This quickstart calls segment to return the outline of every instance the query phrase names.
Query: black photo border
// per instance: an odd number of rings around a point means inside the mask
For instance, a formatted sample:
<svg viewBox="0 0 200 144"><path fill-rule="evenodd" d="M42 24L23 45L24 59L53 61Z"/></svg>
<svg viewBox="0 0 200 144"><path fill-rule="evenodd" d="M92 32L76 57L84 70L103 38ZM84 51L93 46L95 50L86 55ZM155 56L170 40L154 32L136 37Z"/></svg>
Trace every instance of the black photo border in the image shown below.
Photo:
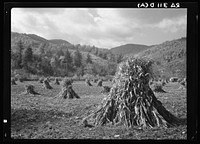
<svg viewBox="0 0 200 144"><path fill-rule="evenodd" d="M7 119L7 123L3 123L3 142L12 142L23 141L27 142L32 141L38 141L36 140L19 140L11 139L11 91L10 79L11 73L10 66L11 62L10 58L11 40L11 9L14 8L138 8L137 5L140 2L5 2L4 5L4 9L3 32L3 74L3 101L2 99L3 105L3 120ZM198 2L180 2L180 8L187 8L187 141L197 141L198 113L197 103L198 101ZM52 142L58 142L64 140L49 140ZM166 3L172 3L171 1ZM146 3L151 3L150 1ZM46 141L45 139L41 141Z"/></svg>

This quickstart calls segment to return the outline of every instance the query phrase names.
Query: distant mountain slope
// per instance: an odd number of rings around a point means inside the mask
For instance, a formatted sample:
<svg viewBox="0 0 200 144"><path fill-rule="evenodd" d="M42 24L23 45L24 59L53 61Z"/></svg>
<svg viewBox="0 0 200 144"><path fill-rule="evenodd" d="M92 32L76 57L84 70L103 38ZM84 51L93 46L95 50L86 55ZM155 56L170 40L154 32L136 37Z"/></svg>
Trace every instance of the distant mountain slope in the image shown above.
<svg viewBox="0 0 200 144"><path fill-rule="evenodd" d="M149 48L150 48L149 46L136 44L125 44L127 45L122 45L117 47L111 48L110 51L114 54L121 54L123 55L136 54Z"/></svg>
<svg viewBox="0 0 200 144"><path fill-rule="evenodd" d="M91 58L93 63L95 63L102 66L106 66L107 68L108 64L108 61L101 58L91 53L90 54ZM88 52L81 51L82 56L84 61L86 61ZM75 51L76 50L69 50L72 54L73 55Z"/></svg>
<svg viewBox="0 0 200 144"><path fill-rule="evenodd" d="M60 44L65 44L70 45L72 44L68 42L68 41L60 39L52 39L50 40L47 41L54 44L62 45Z"/></svg>
<svg viewBox="0 0 200 144"><path fill-rule="evenodd" d="M46 51L50 50L54 53L60 49L61 49L64 51L68 49L72 54L72 56L75 51L75 50L72 45L72 44L64 40L60 39L56 39L48 40L42 37L38 36L34 34L26 34L14 32L11 32L11 48L14 52L15 51L17 47L17 43L20 39L26 45L24 46L30 45L32 46L33 52L34 53L38 53L39 48L43 43L47 43L47 45L45 48ZM102 66L106 66L108 65L108 61L103 59L102 58L97 56L92 53L90 53L92 61L97 64ZM86 60L88 52L89 52L93 49L92 48L88 49L81 49L80 47L79 51L80 51L82 55L84 60ZM101 48L97 48L95 49L99 49ZM102 51L104 50L103 48Z"/></svg>
<svg viewBox="0 0 200 144"><path fill-rule="evenodd" d="M26 34L14 32L11 32L11 43L14 44L20 40L20 39L26 44L34 44L49 43L55 45L55 44L58 45L71 45L68 41L60 39L56 39L48 40L44 38L34 34ZM35 46L39 46L37 45L32 45Z"/></svg>
<svg viewBox="0 0 200 144"><path fill-rule="evenodd" d="M183 38L170 41L167 41L161 44L153 46L152 48L146 50L141 52L136 55L138 57L145 57L155 60L159 70L162 71L162 74L168 76L172 76L185 77L186 75L186 53L186 39L184 36Z"/></svg>
<svg viewBox="0 0 200 144"><path fill-rule="evenodd" d="M87 53L89 52L91 56L92 61L97 64L104 66L108 65L109 62L107 60L103 59L95 54L96 53L103 53L101 52L108 53L121 54L127 57L135 55L135 56L140 57L147 57L152 59L156 62L158 70L161 72L161 75L165 75L170 77L172 76L185 77L186 75L186 38L176 39L178 40L167 41L159 45L145 46L147 45L130 44L124 45L110 49L111 50L103 49L91 46L87 46L78 48L82 54L83 55L83 59L86 59ZM16 51L17 43L20 39L25 45L31 45L32 49L33 49L33 53L37 53L39 48L43 43L47 43L47 46L45 48L46 51L51 51L54 53L60 49L65 50L68 48L72 54L75 52L74 45L64 40L58 39L48 40L42 37L38 36L34 34L25 34L13 32L11 32L11 48L14 52L15 49Z"/></svg>
<svg viewBox="0 0 200 144"><path fill-rule="evenodd" d="M47 42L48 40L44 38L34 34L27 34L27 36L29 36L31 38L36 41L43 42Z"/></svg>

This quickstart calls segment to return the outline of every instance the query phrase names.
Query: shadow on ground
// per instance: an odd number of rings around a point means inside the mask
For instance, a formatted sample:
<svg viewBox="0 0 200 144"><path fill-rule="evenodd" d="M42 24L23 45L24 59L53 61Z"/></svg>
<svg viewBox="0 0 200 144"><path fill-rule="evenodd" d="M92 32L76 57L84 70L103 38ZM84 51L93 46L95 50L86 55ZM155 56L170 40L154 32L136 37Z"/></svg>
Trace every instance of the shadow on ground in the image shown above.
<svg viewBox="0 0 200 144"><path fill-rule="evenodd" d="M55 110L41 111L43 110L37 109L11 109L11 127L13 130L18 129L23 129L27 127L28 126L32 125L36 125L40 123L44 123L48 121L54 121L60 118L71 118L69 117L73 116L73 112L66 113Z"/></svg>

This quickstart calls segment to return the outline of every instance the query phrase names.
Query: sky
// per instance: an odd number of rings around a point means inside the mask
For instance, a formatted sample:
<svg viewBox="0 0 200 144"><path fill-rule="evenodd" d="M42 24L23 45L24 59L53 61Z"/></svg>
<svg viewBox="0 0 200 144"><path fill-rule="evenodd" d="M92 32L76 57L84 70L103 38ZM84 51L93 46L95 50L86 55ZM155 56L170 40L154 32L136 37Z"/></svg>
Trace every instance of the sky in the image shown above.
<svg viewBox="0 0 200 144"><path fill-rule="evenodd" d="M159 44L163 42L184 37L186 37L187 19L187 9L148 9L126 8L13 8L11 11L11 31L16 32L30 34L35 34L39 36L43 37L47 39L62 39L74 44L88 45L95 46L101 48L111 48L122 45L127 44L139 44L150 45Z"/></svg>

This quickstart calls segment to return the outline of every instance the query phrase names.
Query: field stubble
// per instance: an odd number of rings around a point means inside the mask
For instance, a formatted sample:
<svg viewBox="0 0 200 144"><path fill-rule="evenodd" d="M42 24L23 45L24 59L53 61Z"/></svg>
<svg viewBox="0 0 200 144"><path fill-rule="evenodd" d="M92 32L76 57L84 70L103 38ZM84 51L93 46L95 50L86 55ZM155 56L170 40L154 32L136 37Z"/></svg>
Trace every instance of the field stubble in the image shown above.
<svg viewBox="0 0 200 144"><path fill-rule="evenodd" d="M49 90L43 88L41 83L35 82L24 82L22 83L18 82L17 85L11 85L11 138L18 139L187 139L187 124L176 127L168 128L167 129L161 128L148 128L144 129L140 127L128 128L121 126L108 125L100 127L84 127L81 123L82 119L96 109L98 105L106 95L101 93L103 87L90 86L92 87L86 86L84 82L74 82L73 87L74 91L80 96L80 99L73 99L53 98L60 92L61 88L60 84L55 86L53 82L49 83L52 85L53 89ZM155 95L163 104L165 108L175 115L180 118L186 119L187 115L186 89L178 89L180 84L176 83L170 83L162 88L168 93L155 93ZM25 95L21 93L25 90L24 85L30 83L35 86L35 91L41 94L39 95ZM102 85L111 86L111 83L105 81Z"/></svg>

